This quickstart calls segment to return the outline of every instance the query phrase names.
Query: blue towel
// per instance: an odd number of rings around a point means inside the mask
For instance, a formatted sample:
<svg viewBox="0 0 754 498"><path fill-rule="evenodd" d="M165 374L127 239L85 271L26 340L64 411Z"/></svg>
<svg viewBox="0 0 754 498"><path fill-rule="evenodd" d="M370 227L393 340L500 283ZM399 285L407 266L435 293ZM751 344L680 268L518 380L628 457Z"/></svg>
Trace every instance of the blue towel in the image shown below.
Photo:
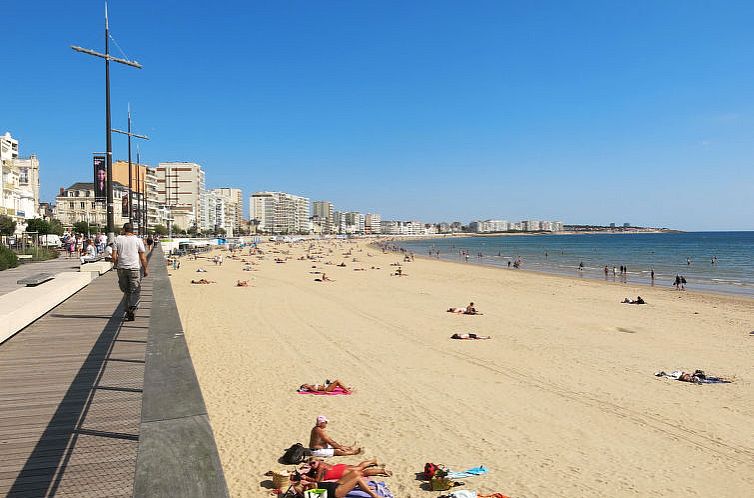
<svg viewBox="0 0 754 498"><path fill-rule="evenodd" d="M485 466L479 466L459 472L450 471L447 476L450 479L457 479L468 478L486 474L488 470Z"/></svg>

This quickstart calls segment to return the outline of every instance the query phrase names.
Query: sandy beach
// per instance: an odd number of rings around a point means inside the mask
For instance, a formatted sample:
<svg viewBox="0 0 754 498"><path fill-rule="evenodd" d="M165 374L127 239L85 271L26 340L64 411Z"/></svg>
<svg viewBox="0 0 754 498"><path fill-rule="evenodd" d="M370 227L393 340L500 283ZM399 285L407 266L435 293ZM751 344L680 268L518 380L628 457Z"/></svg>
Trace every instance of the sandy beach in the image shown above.
<svg viewBox="0 0 754 498"><path fill-rule="evenodd" d="M385 480L397 498L441 495L422 489L416 477L426 462L442 463L457 471L483 464L490 469L487 475L466 480L463 489L503 493L512 497L750 496L754 487L754 300L586 280L422 259L403 264L404 277L391 276L402 257L357 242L316 242L324 257L320 261L298 260L310 244L262 244L264 260L242 253L256 271L242 271L244 264L223 250L224 264L182 258L180 270L170 270L173 288L232 496L240 497L270 496L268 470L285 468L276 462L285 448L298 441L306 444L317 415L329 417L328 432L336 441L365 447L364 458L376 457L396 473ZM696 385L654 377L656 370L704 370L707 374L733 378L730 384ZM351 396L315 396L296 394L298 385L338 378L356 390ZM465 306L472 300L483 316L447 314L450 306ZM491 335L491 341L451 340L452 333ZM642 306L620 304L621 299L640 295L649 303ZM333 457L332 462L358 463L359 457ZM217 281L209 285L191 285L191 278ZM333 282L315 282L322 270ZM238 279L249 280L250 287L235 287Z"/></svg>

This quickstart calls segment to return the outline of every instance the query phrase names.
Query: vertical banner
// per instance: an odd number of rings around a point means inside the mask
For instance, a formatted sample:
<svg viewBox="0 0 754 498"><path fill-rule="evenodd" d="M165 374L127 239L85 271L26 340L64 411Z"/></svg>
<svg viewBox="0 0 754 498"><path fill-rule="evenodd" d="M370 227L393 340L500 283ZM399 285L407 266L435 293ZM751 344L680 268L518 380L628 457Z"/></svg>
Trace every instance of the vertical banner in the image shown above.
<svg viewBox="0 0 754 498"><path fill-rule="evenodd" d="M99 201L105 201L107 194L107 170L106 157L103 155L93 155L94 173L94 191L95 199Z"/></svg>

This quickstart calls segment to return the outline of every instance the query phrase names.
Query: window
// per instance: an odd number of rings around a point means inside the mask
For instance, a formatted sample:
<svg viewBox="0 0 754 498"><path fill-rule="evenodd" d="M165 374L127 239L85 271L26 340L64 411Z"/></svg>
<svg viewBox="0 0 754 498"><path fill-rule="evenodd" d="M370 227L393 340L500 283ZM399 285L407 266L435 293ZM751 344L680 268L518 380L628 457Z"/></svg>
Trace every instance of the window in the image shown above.
<svg viewBox="0 0 754 498"><path fill-rule="evenodd" d="M74 208L74 202L69 202L69 206L72 211Z"/></svg>
<svg viewBox="0 0 754 498"><path fill-rule="evenodd" d="M96 204L97 203L93 202L91 204L92 209L95 209L96 208Z"/></svg>
<svg viewBox="0 0 754 498"><path fill-rule="evenodd" d="M85 202L81 202L80 204L80 208L83 209L85 209Z"/></svg>
<svg viewBox="0 0 754 498"><path fill-rule="evenodd" d="M19 182L22 184L27 184L29 183L28 172L28 168L21 168L20 171L20 177Z"/></svg>

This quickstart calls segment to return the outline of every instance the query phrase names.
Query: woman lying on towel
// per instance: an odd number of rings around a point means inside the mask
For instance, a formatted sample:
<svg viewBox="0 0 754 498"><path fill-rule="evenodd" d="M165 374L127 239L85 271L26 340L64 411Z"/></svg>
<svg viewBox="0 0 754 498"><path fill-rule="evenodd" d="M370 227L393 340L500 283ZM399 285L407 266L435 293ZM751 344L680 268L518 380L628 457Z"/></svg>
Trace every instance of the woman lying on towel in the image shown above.
<svg viewBox="0 0 754 498"><path fill-rule="evenodd" d="M459 314L476 315L482 315L475 309L473 301L466 307L452 307L447 309L447 312L455 313Z"/></svg>
<svg viewBox="0 0 754 498"><path fill-rule="evenodd" d="M637 296L637 300L631 300L631 299L627 297L620 303L627 304L638 304L636 305L646 304L646 302L640 297L642 296Z"/></svg>
<svg viewBox="0 0 754 498"><path fill-rule="evenodd" d="M326 380L324 384L316 384L312 385L308 384L302 384L297 391L302 392L320 392L331 393L337 389L346 394L351 394L351 388L347 387L340 381L337 379L333 381Z"/></svg>
<svg viewBox="0 0 754 498"><path fill-rule="evenodd" d="M451 337L452 339L467 340L471 339L472 340L478 340L491 339L491 336L481 336L474 333L462 334L454 333Z"/></svg>
<svg viewBox="0 0 754 498"><path fill-rule="evenodd" d="M384 465L378 465L377 459L363 461L357 465L339 464L331 465L321 460L313 459L309 463L302 466L299 472L307 476L314 482L339 480L351 472L359 472L363 477L384 476L388 477L392 476L392 472L385 469Z"/></svg>
<svg viewBox="0 0 754 498"><path fill-rule="evenodd" d="M206 279L201 279L197 280L191 280L191 284L210 284L215 283L215 281L211 281Z"/></svg>

